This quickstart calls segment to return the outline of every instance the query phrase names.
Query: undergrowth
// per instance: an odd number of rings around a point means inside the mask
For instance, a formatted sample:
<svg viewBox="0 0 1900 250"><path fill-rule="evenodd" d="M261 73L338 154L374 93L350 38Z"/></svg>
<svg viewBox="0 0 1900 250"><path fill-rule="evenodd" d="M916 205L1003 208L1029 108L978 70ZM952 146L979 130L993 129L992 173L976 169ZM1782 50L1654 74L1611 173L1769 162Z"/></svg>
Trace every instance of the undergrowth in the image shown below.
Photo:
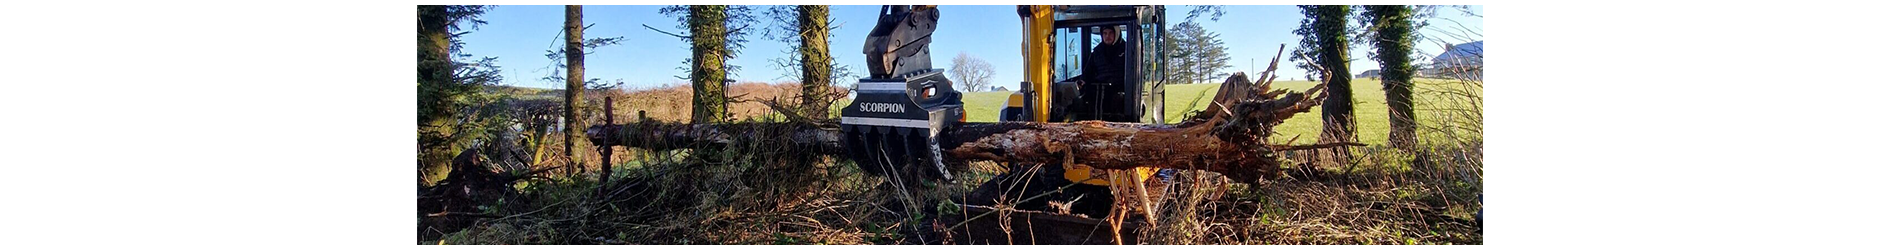
<svg viewBox="0 0 1900 250"><path fill-rule="evenodd" d="M897 187L860 171L849 160L810 156L784 140L752 140L714 152L619 150L610 183L599 183L595 172L521 182L513 187L516 192L484 208L488 217L465 229L435 238L420 238L418 244L929 244L919 233L928 229L923 218L953 205L940 201L969 191L1003 169L986 162L958 176L955 184ZM1420 128L1420 147L1412 151L1377 145L1357 149L1356 160L1328 167L1301 161L1298 152L1288 152L1285 174L1257 185L1235 183L1213 172L1181 171L1162 195L1156 225L1139 229L1136 244L1483 244L1479 211L1482 207L1482 99L1431 107L1430 119L1459 122L1429 124ZM1481 83L1467 81L1467 89L1481 89Z"/></svg>

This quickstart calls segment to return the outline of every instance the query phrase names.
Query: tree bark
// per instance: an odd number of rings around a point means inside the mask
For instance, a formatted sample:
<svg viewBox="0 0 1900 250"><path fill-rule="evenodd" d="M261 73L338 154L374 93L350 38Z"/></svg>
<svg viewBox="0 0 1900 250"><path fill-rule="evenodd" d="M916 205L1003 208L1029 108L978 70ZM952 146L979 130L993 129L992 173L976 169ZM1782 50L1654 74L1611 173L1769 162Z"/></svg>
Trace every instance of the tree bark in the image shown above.
<svg viewBox="0 0 1900 250"><path fill-rule="evenodd" d="M597 144L599 152L599 161L600 169L598 187L596 191L599 196L604 197L607 193L612 173L612 146ZM602 104L604 112L603 116L605 120L604 124L613 124L615 113L613 107L613 98L610 96L604 98Z"/></svg>
<svg viewBox="0 0 1900 250"><path fill-rule="evenodd" d="M1381 66L1380 76L1389 112L1390 129L1388 135L1388 141L1391 146L1405 150L1413 149L1417 141L1415 114L1413 107L1413 76L1417 71L1410 62L1413 40L1413 27L1410 18L1412 11L1411 6L1401 5L1366 5L1367 15L1374 19L1373 28L1376 32L1374 42L1377 58Z"/></svg>
<svg viewBox="0 0 1900 250"><path fill-rule="evenodd" d="M1326 100L1322 107L1323 130L1320 142L1324 143L1341 142L1358 142L1355 132L1357 127L1354 117L1353 96L1350 88L1352 75L1348 66L1349 44L1346 35L1346 19L1352 8L1345 5L1322 6L1315 19L1316 27L1329 27L1315 31L1321 39L1318 45L1320 54L1319 62L1326 72L1324 82L1326 92L1336 97ZM1339 163L1352 157L1349 149L1339 148L1331 150L1334 162Z"/></svg>
<svg viewBox="0 0 1900 250"><path fill-rule="evenodd" d="M575 166L580 166L582 151L576 149L584 137L582 130L583 126L579 118L584 75L584 54L582 50L583 35L582 20L582 6L576 5L566 5L566 18L564 26L565 39L566 81L564 120L566 125L563 129L566 137L564 144L564 149L568 159L570 175L576 172Z"/></svg>
<svg viewBox="0 0 1900 250"><path fill-rule="evenodd" d="M437 5L421 5L417 7L418 35L418 101L424 103L419 105L418 126L418 156L421 174L419 182L426 184L432 175L438 175L447 173L453 152L449 139L454 123L448 89L454 82L455 65L450 54L450 37L449 28L451 24L447 6Z"/></svg>
<svg viewBox="0 0 1900 250"><path fill-rule="evenodd" d="M723 121L727 116L727 96L725 95L726 73L725 59L728 54L726 35L727 6L719 5L695 5L689 7L688 19L692 46L694 52L690 80L694 87L692 123L699 124Z"/></svg>
<svg viewBox="0 0 1900 250"><path fill-rule="evenodd" d="M829 54L828 29L829 8L825 5L801 5L797 7L801 41L800 54L802 70L802 80L801 111L808 117L825 114L830 105L829 101L832 72L832 59Z"/></svg>

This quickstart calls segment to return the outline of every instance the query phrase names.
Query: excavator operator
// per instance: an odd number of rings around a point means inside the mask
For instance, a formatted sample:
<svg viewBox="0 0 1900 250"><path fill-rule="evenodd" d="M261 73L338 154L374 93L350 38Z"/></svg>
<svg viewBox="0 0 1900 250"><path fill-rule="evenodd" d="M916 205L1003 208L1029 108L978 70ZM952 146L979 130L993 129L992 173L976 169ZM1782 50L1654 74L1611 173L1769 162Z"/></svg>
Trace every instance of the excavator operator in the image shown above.
<svg viewBox="0 0 1900 250"><path fill-rule="evenodd" d="M1088 86L1090 82L1099 83L1121 84L1124 79L1123 67L1125 60L1125 49L1120 38L1120 33L1115 26L1101 26L1101 42L1095 46L1086 65L1085 75L1090 75L1081 80L1082 86Z"/></svg>
<svg viewBox="0 0 1900 250"><path fill-rule="evenodd" d="M1119 115L1106 112L1126 104L1120 91L1128 84L1124 78L1125 44L1121 39L1121 33L1117 26L1109 25L1100 27L1101 41L1093 47L1083 65L1083 74L1076 79L1080 92L1074 106L1066 110L1076 116L1076 120L1103 120L1121 122L1135 122Z"/></svg>

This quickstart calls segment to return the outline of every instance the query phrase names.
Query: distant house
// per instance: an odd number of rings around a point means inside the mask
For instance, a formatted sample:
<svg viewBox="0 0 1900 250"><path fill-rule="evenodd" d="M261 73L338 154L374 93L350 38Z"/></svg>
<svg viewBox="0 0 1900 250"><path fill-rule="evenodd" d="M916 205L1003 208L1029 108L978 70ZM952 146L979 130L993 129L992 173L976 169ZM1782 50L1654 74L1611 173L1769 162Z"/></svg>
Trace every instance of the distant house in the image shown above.
<svg viewBox="0 0 1900 250"><path fill-rule="evenodd" d="M1380 73L1378 69L1372 69L1363 72L1359 74L1355 75L1355 78L1365 78L1378 79Z"/></svg>
<svg viewBox="0 0 1900 250"><path fill-rule="evenodd" d="M1483 53L1483 41L1474 42L1454 45L1446 44L1446 51L1433 58L1431 66L1421 72L1428 76L1467 79L1482 79Z"/></svg>

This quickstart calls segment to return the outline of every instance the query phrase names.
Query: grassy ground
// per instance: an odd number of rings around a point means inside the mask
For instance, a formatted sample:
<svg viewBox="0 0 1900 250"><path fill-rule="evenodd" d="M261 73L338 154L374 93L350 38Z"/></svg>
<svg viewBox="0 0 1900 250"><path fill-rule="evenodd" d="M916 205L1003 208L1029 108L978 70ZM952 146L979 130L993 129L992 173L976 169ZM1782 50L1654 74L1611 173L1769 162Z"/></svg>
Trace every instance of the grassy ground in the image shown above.
<svg viewBox="0 0 1900 250"><path fill-rule="evenodd" d="M716 155L717 161L695 160L682 151L654 152L637 149L617 149L613 190L623 191L604 199L595 197L598 184L590 173L517 184L518 195L483 209L490 216L468 229L418 241L422 244L915 244L903 231L916 229L922 212L897 203L907 196L943 198L963 193L997 173L994 166L957 176L959 185L947 185L925 190L894 189L880 178L859 172L850 162L833 159L795 159L800 151L776 140L752 140ZM1421 143L1425 157L1413 165L1414 155L1384 147L1387 114L1377 80L1357 79L1353 85L1360 140L1374 144L1350 164L1315 171L1296 167L1285 176L1257 184L1233 183L1216 174L1185 171L1167 194L1159 226L1140 230L1141 244L1482 244L1482 228L1477 218L1482 190L1482 86L1424 79L1420 85ZM616 100L620 110L649 110L649 115L662 120L683 120L684 113L669 109L687 94L668 90L636 91ZM1216 84L1168 85L1168 116L1172 122L1207 105ZM1008 92L964 93L970 121L993 121ZM1311 142L1318 138L1319 122L1316 108L1277 127L1279 137ZM1277 82L1273 88L1303 90L1314 85L1313 81ZM760 87L746 89L757 96L781 96L784 91ZM738 108L735 116L748 116L762 109Z"/></svg>

